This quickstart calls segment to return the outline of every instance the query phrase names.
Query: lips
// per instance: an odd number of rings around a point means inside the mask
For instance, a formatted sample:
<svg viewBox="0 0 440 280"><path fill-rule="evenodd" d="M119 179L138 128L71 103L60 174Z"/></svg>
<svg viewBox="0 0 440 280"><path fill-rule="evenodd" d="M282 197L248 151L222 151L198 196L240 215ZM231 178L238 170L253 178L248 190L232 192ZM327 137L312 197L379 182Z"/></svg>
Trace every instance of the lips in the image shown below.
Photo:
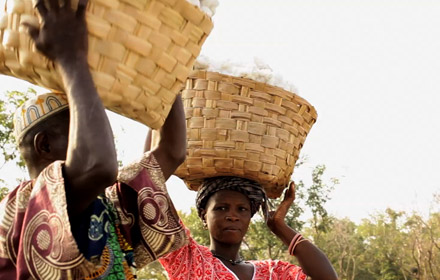
<svg viewBox="0 0 440 280"><path fill-rule="evenodd" d="M240 231L242 230L236 227L227 227L223 229L226 231Z"/></svg>

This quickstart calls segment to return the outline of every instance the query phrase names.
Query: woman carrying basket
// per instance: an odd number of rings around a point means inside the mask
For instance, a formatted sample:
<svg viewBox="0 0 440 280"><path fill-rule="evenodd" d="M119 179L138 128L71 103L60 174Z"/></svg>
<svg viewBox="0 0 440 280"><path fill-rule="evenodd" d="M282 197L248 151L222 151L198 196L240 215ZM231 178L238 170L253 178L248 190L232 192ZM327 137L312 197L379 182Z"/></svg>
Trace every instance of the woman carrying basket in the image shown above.
<svg viewBox="0 0 440 280"><path fill-rule="evenodd" d="M260 185L250 180L234 177L216 177L205 180L198 192L196 200L196 205L199 215L210 234L210 248L197 244L191 237L188 244L180 249L169 254L159 260L167 271L170 279L221 279L252 279L256 280L269 279L305 279L309 277L315 280L323 279L328 280L337 279L337 275L325 254L285 223L285 217L295 198L295 193L293 181L289 187L284 198L277 210L267 213L266 209L266 194ZM239 252L240 246L247 231L252 216L261 208L267 217L267 224L271 231L289 247L289 254L293 255L298 259L300 266L277 260L247 261L241 258Z"/></svg>

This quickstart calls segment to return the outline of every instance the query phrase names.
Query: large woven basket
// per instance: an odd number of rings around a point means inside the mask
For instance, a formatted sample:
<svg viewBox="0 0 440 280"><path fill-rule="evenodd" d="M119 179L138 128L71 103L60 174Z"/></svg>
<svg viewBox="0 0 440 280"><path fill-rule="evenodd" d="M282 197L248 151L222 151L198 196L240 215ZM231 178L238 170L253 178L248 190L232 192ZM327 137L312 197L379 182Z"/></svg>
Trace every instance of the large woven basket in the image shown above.
<svg viewBox="0 0 440 280"><path fill-rule="evenodd" d="M190 189L197 190L203 178L218 176L238 176L254 180L263 185L269 197L273 198L279 197L289 181L300 152L307 135L317 118L317 114L314 108L305 100L297 95L280 88L261 83L248 79L229 76L213 72L201 71L193 71L187 80L182 94L186 115L188 146L186 161L176 170L176 175L180 177L186 182Z"/></svg>
<svg viewBox="0 0 440 280"><path fill-rule="evenodd" d="M87 19L89 34L89 55L88 60L96 86L105 106L111 110L143 123L153 128L159 128L163 123L177 94L181 89L205 40L213 27L211 19L199 9L184 0L90 0L87 9ZM0 0L0 73L13 76L50 89L63 90L61 79L53 64L35 50L34 44L20 24L24 21L38 21L32 0Z"/></svg>

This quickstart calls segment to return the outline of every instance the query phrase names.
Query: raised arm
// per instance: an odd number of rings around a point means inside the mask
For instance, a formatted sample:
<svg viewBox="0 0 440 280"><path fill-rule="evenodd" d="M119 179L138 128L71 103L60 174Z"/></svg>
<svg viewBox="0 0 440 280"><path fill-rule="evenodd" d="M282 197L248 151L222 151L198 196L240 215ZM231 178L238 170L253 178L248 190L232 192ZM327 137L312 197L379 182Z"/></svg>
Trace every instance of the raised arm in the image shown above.
<svg viewBox="0 0 440 280"><path fill-rule="evenodd" d="M35 42L37 49L54 62L60 71L68 99L70 112L70 118L67 153L63 172L65 180L69 217L73 218L84 211L87 206L108 186L116 181L118 167L112 131L103 106L95 88L87 62L88 43L87 38L87 29L85 19L87 0L80 0L77 11L71 10L71 0L65 0L64 6L60 6L58 0L49 0L50 10L46 7L43 0L38 0L36 6L43 22L39 28L26 24L30 35Z"/></svg>
<svg viewBox="0 0 440 280"><path fill-rule="evenodd" d="M180 95L178 95L163 126L160 128L160 140L157 147L152 152L160 165L166 181L168 179L185 159L186 155L186 132L185 115L182 100ZM144 152L151 149L151 136L152 131L150 130L147 136L144 148Z"/></svg>
<svg viewBox="0 0 440 280"><path fill-rule="evenodd" d="M298 244L294 251L294 255L298 260L305 273L314 280L334 280L338 279L337 275L326 255L318 248L310 242L306 241ZM297 234L296 232L285 223L285 217L295 198L295 187L292 181L283 200L275 212L270 213L267 223L268 226L275 235L282 240L285 245L289 246L292 240Z"/></svg>

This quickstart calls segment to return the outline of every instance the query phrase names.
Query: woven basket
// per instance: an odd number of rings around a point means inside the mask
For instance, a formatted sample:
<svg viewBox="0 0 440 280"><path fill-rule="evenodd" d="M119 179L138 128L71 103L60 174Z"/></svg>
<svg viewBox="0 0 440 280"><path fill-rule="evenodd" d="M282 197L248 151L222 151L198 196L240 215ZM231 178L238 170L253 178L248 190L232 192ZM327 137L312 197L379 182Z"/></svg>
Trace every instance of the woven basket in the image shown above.
<svg viewBox="0 0 440 280"><path fill-rule="evenodd" d="M184 0L89 0L86 15L89 33L89 55L88 60L96 86L105 106L111 110L143 123L153 128L159 128L168 114L175 97L181 89L205 40L213 27L211 19L199 9ZM0 73L16 77L53 90L63 90L61 79L53 64L37 52L30 38L20 24L24 21L39 22L31 0L0 0Z"/></svg>
<svg viewBox="0 0 440 280"><path fill-rule="evenodd" d="M203 178L218 176L234 176L243 177L257 181L265 188L268 196L272 198L279 197L289 181L300 152L307 135L317 118L317 114L314 108L305 100L297 95L280 88L261 83L248 79L229 76L213 72L201 71L193 71L187 80L182 94L186 115L188 146L186 161L178 169L175 174L186 182L190 189L197 190Z"/></svg>

